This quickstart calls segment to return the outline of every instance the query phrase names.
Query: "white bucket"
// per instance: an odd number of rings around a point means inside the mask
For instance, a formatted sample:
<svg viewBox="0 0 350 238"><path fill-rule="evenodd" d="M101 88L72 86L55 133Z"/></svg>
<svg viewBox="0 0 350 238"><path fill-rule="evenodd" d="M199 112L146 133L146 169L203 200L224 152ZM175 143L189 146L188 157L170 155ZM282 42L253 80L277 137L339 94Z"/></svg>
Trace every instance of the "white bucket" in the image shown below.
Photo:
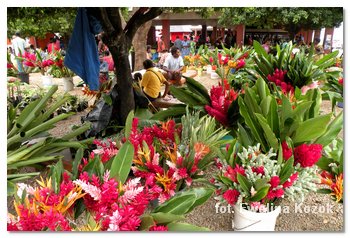
<svg viewBox="0 0 350 238"><path fill-rule="evenodd" d="M214 71L212 72L211 73L211 79L219 79L219 75Z"/></svg>
<svg viewBox="0 0 350 238"><path fill-rule="evenodd" d="M48 75L42 75L42 82L44 87L47 87L52 86L53 82L52 84L52 76Z"/></svg>
<svg viewBox="0 0 350 238"><path fill-rule="evenodd" d="M274 231L277 218L281 211L281 207L277 206L273 211L265 213L259 213L247 210L243 208L240 204L236 204L234 207L234 220L233 218L234 231Z"/></svg>
<svg viewBox="0 0 350 238"><path fill-rule="evenodd" d="M74 87L73 78L71 77L66 77L62 78L63 80L64 91L67 92L68 92L74 89Z"/></svg>

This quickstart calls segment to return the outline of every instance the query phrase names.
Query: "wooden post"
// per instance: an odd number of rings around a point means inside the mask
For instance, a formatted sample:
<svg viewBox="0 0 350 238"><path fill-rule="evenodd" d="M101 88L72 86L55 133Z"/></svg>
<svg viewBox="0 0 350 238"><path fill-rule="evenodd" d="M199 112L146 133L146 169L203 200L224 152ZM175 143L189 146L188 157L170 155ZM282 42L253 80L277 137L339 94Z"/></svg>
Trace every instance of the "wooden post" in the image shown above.
<svg viewBox="0 0 350 238"><path fill-rule="evenodd" d="M213 28L212 34L210 39L210 43L213 45L215 43L217 36L217 28L215 25Z"/></svg>
<svg viewBox="0 0 350 238"><path fill-rule="evenodd" d="M238 47L241 47L244 43L245 27L245 25L243 24L239 24L241 25L237 25L236 30L236 43Z"/></svg>
<svg viewBox="0 0 350 238"><path fill-rule="evenodd" d="M169 49L170 47L170 24L169 20L162 20L162 34L166 49Z"/></svg>

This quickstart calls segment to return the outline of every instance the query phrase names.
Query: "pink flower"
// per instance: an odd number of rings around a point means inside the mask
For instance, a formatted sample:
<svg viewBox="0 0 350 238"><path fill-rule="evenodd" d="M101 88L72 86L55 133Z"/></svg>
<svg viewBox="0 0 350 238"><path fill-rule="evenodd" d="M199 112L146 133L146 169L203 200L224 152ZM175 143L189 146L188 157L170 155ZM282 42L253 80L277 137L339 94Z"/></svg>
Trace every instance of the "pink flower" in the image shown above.
<svg viewBox="0 0 350 238"><path fill-rule="evenodd" d="M294 156L295 160L294 164L300 163L301 167L311 167L318 162L322 155L322 145L318 144L312 144L308 145L306 144L302 144L294 149Z"/></svg>
<svg viewBox="0 0 350 238"><path fill-rule="evenodd" d="M214 59L213 61L213 57L210 57L209 60L210 63L213 63Z"/></svg>
<svg viewBox="0 0 350 238"><path fill-rule="evenodd" d="M237 63L236 70L237 70L244 67L245 65L246 64L244 59L240 59L242 60L238 60Z"/></svg>
<svg viewBox="0 0 350 238"><path fill-rule="evenodd" d="M292 148L289 148L285 140L284 142L283 140L282 145L282 149L283 157L286 161L287 160L293 155L293 151Z"/></svg>
<svg viewBox="0 0 350 238"><path fill-rule="evenodd" d="M231 205L234 205L237 201L240 194L238 190L232 189L227 190L223 195L222 195L225 200Z"/></svg>
<svg viewBox="0 0 350 238"><path fill-rule="evenodd" d="M244 176L246 176L244 168L240 166L237 163L235 168L230 167L232 166L227 166L227 170L224 174L224 176L230 178L232 181L237 183L238 181L237 179L237 175L238 173Z"/></svg>

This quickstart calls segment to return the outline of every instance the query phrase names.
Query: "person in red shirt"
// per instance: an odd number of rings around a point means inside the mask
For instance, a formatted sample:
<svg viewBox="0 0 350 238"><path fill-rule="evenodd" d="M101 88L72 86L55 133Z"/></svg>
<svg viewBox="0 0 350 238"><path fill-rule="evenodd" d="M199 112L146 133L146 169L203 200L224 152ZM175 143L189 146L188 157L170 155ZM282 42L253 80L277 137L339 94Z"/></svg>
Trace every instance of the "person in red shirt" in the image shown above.
<svg viewBox="0 0 350 238"><path fill-rule="evenodd" d="M55 38L51 38L50 41L50 42L47 47L48 53L52 53L54 51L59 51L60 48L59 47L56 43L56 39Z"/></svg>

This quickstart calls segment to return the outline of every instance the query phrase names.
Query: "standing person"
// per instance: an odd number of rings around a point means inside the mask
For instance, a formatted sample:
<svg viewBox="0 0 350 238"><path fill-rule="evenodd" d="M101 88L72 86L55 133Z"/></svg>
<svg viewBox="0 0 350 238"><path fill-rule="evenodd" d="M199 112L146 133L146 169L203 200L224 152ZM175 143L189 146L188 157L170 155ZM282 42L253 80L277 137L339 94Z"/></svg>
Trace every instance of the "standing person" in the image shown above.
<svg viewBox="0 0 350 238"><path fill-rule="evenodd" d="M180 55L180 50L175 46L174 45L171 49L171 54L167 57L163 66L163 70L167 72L167 79L170 80L175 80L177 84L181 84L181 76L182 78L181 71L183 70L184 64L183 59Z"/></svg>
<svg viewBox="0 0 350 238"><path fill-rule="evenodd" d="M157 44L158 59L159 57L160 59L162 55L162 51L163 52L165 48L165 44L163 40L163 36L161 36L158 41Z"/></svg>
<svg viewBox="0 0 350 238"><path fill-rule="evenodd" d="M174 42L174 46L178 48L180 51L181 53L183 46L182 42L179 37L180 36L176 36L176 40Z"/></svg>
<svg viewBox="0 0 350 238"><path fill-rule="evenodd" d="M164 49L162 53L162 55L159 61L158 62L158 67L160 67L162 69L166 59L168 57L169 53L167 49Z"/></svg>
<svg viewBox="0 0 350 238"><path fill-rule="evenodd" d="M14 51L15 56L20 56L20 58L24 54L26 43L24 39L20 37L20 32L16 32L14 36L13 35L12 43L12 47ZM21 60L17 59L17 63L18 71L20 72L24 72Z"/></svg>
<svg viewBox="0 0 350 238"><path fill-rule="evenodd" d="M262 46L266 52L267 53L271 52L270 51L270 46L271 42L270 39L267 38Z"/></svg>
<svg viewBox="0 0 350 238"><path fill-rule="evenodd" d="M149 45L147 45L146 54L146 59L152 60L151 46Z"/></svg>
<svg viewBox="0 0 350 238"><path fill-rule="evenodd" d="M143 76L141 82L141 86L143 87L143 91L147 97L151 102L161 97L163 98L168 94L170 85L168 81L165 78L162 73L161 73L155 69L154 68L153 62L148 59L143 62L143 65L146 70L146 71ZM161 95L161 85L165 83L165 90L162 96Z"/></svg>
<svg viewBox="0 0 350 238"><path fill-rule="evenodd" d="M183 46L181 54L182 57L186 56L190 54L190 50L191 42L189 41L188 40L187 36L184 36L184 41L182 43L182 48Z"/></svg>

